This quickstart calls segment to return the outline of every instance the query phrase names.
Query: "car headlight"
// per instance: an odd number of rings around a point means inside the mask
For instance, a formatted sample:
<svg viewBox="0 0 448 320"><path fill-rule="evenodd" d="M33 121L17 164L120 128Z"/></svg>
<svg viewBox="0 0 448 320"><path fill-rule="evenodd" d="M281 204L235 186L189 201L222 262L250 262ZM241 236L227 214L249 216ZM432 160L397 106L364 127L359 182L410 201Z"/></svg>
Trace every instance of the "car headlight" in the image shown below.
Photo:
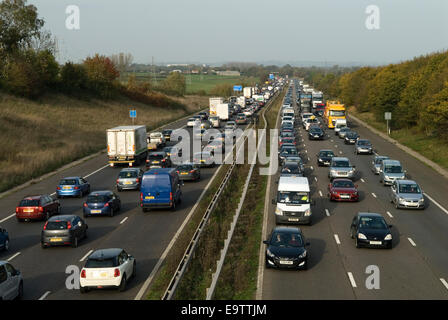
<svg viewBox="0 0 448 320"><path fill-rule="evenodd" d="M406 200L403 198L399 197L398 201L399 199L399 202L403 202Z"/></svg>
<svg viewBox="0 0 448 320"><path fill-rule="evenodd" d="M283 211L277 207L275 211L275 214L279 215L283 215Z"/></svg>
<svg viewBox="0 0 448 320"><path fill-rule="evenodd" d="M361 239L367 240L365 239L367 239L365 235L361 233L358 233L358 238Z"/></svg>
<svg viewBox="0 0 448 320"><path fill-rule="evenodd" d="M269 257L274 258L275 256L268 248L266 252L266 253Z"/></svg>
<svg viewBox="0 0 448 320"><path fill-rule="evenodd" d="M387 234L385 238L383 239L386 240L392 240L392 235L391 234Z"/></svg>
<svg viewBox="0 0 448 320"><path fill-rule="evenodd" d="M311 214L311 210L309 209L307 209L304 214L304 216L310 216Z"/></svg>
<svg viewBox="0 0 448 320"><path fill-rule="evenodd" d="M307 254L307 253L306 249L300 256L299 254L299 258L305 258Z"/></svg>
<svg viewBox="0 0 448 320"><path fill-rule="evenodd" d="M419 201L419 203L424 203L424 198L421 198Z"/></svg>

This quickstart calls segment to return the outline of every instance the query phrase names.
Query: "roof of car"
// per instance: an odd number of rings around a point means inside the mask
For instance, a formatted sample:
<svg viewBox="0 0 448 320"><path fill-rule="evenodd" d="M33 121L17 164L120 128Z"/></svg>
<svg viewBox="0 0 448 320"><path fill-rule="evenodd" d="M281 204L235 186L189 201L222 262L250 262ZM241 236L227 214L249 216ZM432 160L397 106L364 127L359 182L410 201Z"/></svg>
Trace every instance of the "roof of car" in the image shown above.
<svg viewBox="0 0 448 320"><path fill-rule="evenodd" d="M165 155L165 152L163 151L153 151L155 152L151 152L150 151L149 156L154 155Z"/></svg>
<svg viewBox="0 0 448 320"><path fill-rule="evenodd" d="M350 160L346 157L333 157L332 160L335 161L348 161Z"/></svg>
<svg viewBox="0 0 448 320"><path fill-rule="evenodd" d="M333 152L334 154L333 150L329 149L321 149L319 152L319 153L324 152Z"/></svg>
<svg viewBox="0 0 448 320"><path fill-rule="evenodd" d="M81 177L77 176L74 176L70 177L65 177L60 180L71 179L78 179Z"/></svg>
<svg viewBox="0 0 448 320"><path fill-rule="evenodd" d="M25 196L23 199L23 200L27 199L31 200L35 200L39 199L43 196L45 195L29 195L31 196Z"/></svg>
<svg viewBox="0 0 448 320"><path fill-rule="evenodd" d="M101 190L99 191L94 191L89 194L90 195L94 196L97 195L108 195L114 192L110 191L111 190Z"/></svg>
<svg viewBox="0 0 448 320"><path fill-rule="evenodd" d="M91 254L89 255L88 259L107 259L115 257L119 255L123 250L124 249L116 248L111 248L107 249L100 249L95 251Z"/></svg>
<svg viewBox="0 0 448 320"><path fill-rule="evenodd" d="M385 159L384 161L383 159L383 164L385 165L387 164L392 165L396 164L394 165L401 165L400 161L391 159Z"/></svg>
<svg viewBox="0 0 448 320"><path fill-rule="evenodd" d="M53 216L48 219L48 221L56 221L60 220L65 221L69 221L75 218L76 217L78 216L76 215L56 215L58 216Z"/></svg>
<svg viewBox="0 0 448 320"><path fill-rule="evenodd" d="M291 233L302 233L301 229L299 227L285 226L278 226L273 229L273 232Z"/></svg>
<svg viewBox="0 0 448 320"><path fill-rule="evenodd" d="M334 178L333 180L333 184L335 182L341 181L348 182L354 182L350 179L346 178Z"/></svg>
<svg viewBox="0 0 448 320"><path fill-rule="evenodd" d="M397 180L396 179L397 183L402 184L418 184L413 180L406 180L402 179L404 180Z"/></svg>
<svg viewBox="0 0 448 320"><path fill-rule="evenodd" d="M358 212L358 216L367 217L382 217L382 215L378 213L368 212Z"/></svg>
<svg viewBox="0 0 448 320"><path fill-rule="evenodd" d="M387 156L377 155L373 158L378 159L389 159L389 157Z"/></svg>
<svg viewBox="0 0 448 320"><path fill-rule="evenodd" d="M139 168L124 168L119 172L132 171L138 171L141 169Z"/></svg>

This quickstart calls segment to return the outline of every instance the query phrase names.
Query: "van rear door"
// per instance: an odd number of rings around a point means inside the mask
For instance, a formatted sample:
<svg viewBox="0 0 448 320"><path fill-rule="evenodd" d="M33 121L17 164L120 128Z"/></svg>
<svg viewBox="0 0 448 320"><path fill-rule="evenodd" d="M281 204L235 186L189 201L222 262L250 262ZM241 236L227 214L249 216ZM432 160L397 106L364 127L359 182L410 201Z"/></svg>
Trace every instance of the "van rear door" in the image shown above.
<svg viewBox="0 0 448 320"><path fill-rule="evenodd" d="M144 204L163 205L169 205L170 201L170 193L172 192L170 176L166 174L152 174L150 175L144 175L142 184L141 189L143 201Z"/></svg>

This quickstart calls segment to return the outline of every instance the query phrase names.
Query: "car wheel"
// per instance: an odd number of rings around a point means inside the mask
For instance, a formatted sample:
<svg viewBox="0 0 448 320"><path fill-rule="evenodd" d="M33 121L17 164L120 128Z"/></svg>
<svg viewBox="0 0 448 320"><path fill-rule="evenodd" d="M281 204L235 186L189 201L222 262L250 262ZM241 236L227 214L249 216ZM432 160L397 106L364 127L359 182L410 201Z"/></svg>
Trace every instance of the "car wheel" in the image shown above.
<svg viewBox="0 0 448 320"><path fill-rule="evenodd" d="M306 259L304 266L303 264L302 270L308 270L308 263Z"/></svg>
<svg viewBox="0 0 448 320"><path fill-rule="evenodd" d="M109 216L112 217L114 216L114 211L112 207L110 210Z"/></svg>
<svg viewBox="0 0 448 320"><path fill-rule="evenodd" d="M77 248L78 246L78 239L75 235L73 241L72 239L72 244L70 245L74 248Z"/></svg>
<svg viewBox="0 0 448 320"><path fill-rule="evenodd" d="M23 281L21 281L19 285L18 292L18 294L16 298L18 300L22 300L23 298Z"/></svg>
<svg viewBox="0 0 448 320"><path fill-rule="evenodd" d="M45 215L45 219L44 217L45 220L49 220L49 219L51 216L49 211L47 211Z"/></svg>
<svg viewBox="0 0 448 320"><path fill-rule="evenodd" d="M120 192L122 191L122 188L117 187L117 191Z"/></svg>
<svg viewBox="0 0 448 320"><path fill-rule="evenodd" d="M135 261L133 265L132 278L135 278L136 276L136 271L137 273L136 268L136 263Z"/></svg>
<svg viewBox="0 0 448 320"><path fill-rule="evenodd" d="M7 240L9 239L5 240L4 247L4 251L8 251L9 249L9 240Z"/></svg>
<svg viewBox="0 0 448 320"><path fill-rule="evenodd" d="M360 245L356 236L355 240L355 244L356 248L360 248Z"/></svg>
<svg viewBox="0 0 448 320"><path fill-rule="evenodd" d="M80 286L80 293L83 294L88 292L90 290L86 287L84 287Z"/></svg>
<svg viewBox="0 0 448 320"><path fill-rule="evenodd" d="M119 286L118 289L121 292L125 291L126 285L126 274L124 274L121 281Z"/></svg>
<svg viewBox="0 0 448 320"><path fill-rule="evenodd" d="M61 206L59 205L57 209L57 210L56 214L59 215L61 214Z"/></svg>
<svg viewBox="0 0 448 320"><path fill-rule="evenodd" d="M171 207L171 210L174 211L176 210L176 201L173 201L173 203Z"/></svg>
<svg viewBox="0 0 448 320"><path fill-rule="evenodd" d="M44 244L46 243L41 242L41 247L42 249L46 249L48 247Z"/></svg>
<svg viewBox="0 0 448 320"><path fill-rule="evenodd" d="M400 209L398 202L399 201L395 201L395 207L397 210Z"/></svg>

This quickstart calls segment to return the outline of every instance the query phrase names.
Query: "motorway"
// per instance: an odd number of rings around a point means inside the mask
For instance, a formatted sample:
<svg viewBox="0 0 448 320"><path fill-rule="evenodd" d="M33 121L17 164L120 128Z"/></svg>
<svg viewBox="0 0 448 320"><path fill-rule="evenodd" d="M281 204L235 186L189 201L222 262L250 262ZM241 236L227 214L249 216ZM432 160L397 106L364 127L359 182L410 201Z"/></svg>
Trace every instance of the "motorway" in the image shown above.
<svg viewBox="0 0 448 320"><path fill-rule="evenodd" d="M263 269L261 299L293 300L308 299L448 299L448 215L448 182L436 172L394 145L354 122L350 122L349 126L359 133L361 137L371 141L377 154L400 160L409 177L419 183L425 193L426 205L425 210L397 210L388 200L389 187L384 187L370 169L370 162L374 156L366 155L354 155L354 145L347 145L329 129L326 130L327 138L322 141L309 141L307 133L300 124L297 139L300 152L306 166L305 175L310 181L312 198L316 203L312 206L313 222L311 226L299 226L310 243L309 252L308 270L302 271ZM327 196L328 176L328 167L318 167L316 155L320 149L332 149L337 156L348 157L357 170L355 182L358 186L361 201L353 203L330 202ZM357 249L349 235L351 221L355 214L363 211L377 212L384 216L388 224L392 224L393 248L389 250L385 249ZM380 273L380 289L367 289L366 281L370 273L366 273L366 268L371 265L378 266ZM267 227L267 235L275 226L274 205L269 200ZM271 179L270 200L276 197L278 174ZM294 89L292 102L297 101Z"/></svg>
<svg viewBox="0 0 448 320"><path fill-rule="evenodd" d="M173 237L199 198L218 167L201 169L201 180L197 182L186 182L182 189L182 202L175 211L167 210L153 210L143 214L139 205L139 191L124 191L118 194L122 203L122 210L113 217L92 217L85 219L88 225L88 238L80 241L78 248L64 247L54 247L43 250L40 245L40 235L45 221L18 223L15 217L15 207L24 196L36 194L53 194L60 179L67 176L83 176L91 185L91 190L115 190L115 182L120 169L107 166L107 154L102 154L83 163L52 176L45 180L8 195L1 199L0 225L8 230L10 237L10 249L6 252L0 252L0 260L8 260L21 271L24 278L24 300L47 299L69 300L74 299L134 299ZM122 247L137 260L137 276L129 282L125 293L114 290L97 290L81 295L78 290L68 290L65 283L70 274L66 274L67 265L77 265L81 270L87 257L93 249ZM84 199L70 198L60 199L63 214L75 214L82 217L82 206ZM186 127L187 118L172 123L163 127L173 129ZM192 129L188 128L190 135ZM245 126L239 126L244 130Z"/></svg>

